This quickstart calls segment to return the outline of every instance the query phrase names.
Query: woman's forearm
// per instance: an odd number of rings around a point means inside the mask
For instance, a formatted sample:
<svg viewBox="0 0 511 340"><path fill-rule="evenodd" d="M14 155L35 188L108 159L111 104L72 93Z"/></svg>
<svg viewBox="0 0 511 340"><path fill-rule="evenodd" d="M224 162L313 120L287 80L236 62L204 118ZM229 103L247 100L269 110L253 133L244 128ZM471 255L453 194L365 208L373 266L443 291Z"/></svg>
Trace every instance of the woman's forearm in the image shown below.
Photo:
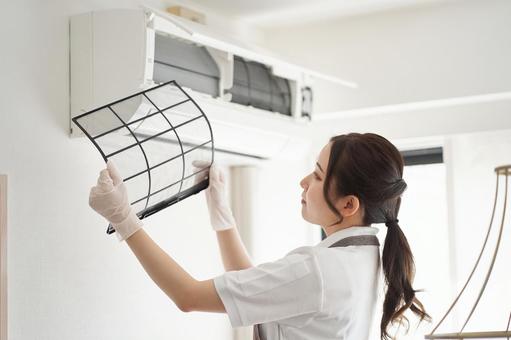
<svg viewBox="0 0 511 340"><path fill-rule="evenodd" d="M188 305L187 297L190 295L189 291L197 281L191 276L163 250L151 239L144 229L140 229L129 237L126 241L133 252L145 270L151 278L174 302L179 309L183 311L187 311Z"/></svg>
<svg viewBox="0 0 511 340"><path fill-rule="evenodd" d="M226 230L217 231L216 233L224 267L226 271L236 270L240 270L252 267L253 265L237 229L235 225L234 227Z"/></svg>

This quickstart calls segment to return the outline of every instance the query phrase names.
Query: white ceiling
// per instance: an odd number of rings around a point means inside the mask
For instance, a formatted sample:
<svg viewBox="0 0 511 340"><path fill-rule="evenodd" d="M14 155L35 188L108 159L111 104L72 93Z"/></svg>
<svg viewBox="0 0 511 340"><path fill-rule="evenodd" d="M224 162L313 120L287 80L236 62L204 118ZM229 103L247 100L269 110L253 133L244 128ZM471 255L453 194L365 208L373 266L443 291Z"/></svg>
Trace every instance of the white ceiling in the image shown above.
<svg viewBox="0 0 511 340"><path fill-rule="evenodd" d="M382 11L393 10L408 7L416 7L440 2L455 1L453 0L313 0L239 0L235 1L229 0L191 0L191 2L204 8L209 9L219 14L226 15L262 27L270 27L288 25L294 25L299 23L316 21L338 17L358 15Z"/></svg>

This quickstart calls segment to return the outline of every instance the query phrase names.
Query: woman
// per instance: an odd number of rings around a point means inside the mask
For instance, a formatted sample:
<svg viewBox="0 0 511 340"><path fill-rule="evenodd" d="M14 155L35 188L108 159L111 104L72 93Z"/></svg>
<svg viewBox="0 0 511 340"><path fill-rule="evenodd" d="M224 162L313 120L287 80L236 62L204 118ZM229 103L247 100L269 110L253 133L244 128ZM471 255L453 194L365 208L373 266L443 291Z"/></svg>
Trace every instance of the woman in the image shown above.
<svg viewBox="0 0 511 340"><path fill-rule="evenodd" d="M316 245L297 248L278 260L253 266L239 237L232 213L226 200L223 175L213 163L210 169L210 186L205 190L212 227L216 229L226 273L209 280L197 281L184 270L149 237L142 228L142 224L129 204L126 189L119 174L111 162L101 171L97 185L91 189L89 205L113 224L120 241L125 240L152 279L175 303L182 311L226 312L233 327L254 325L254 338L267 339L343 339L358 340L367 339L375 312L380 262L377 231L371 224L384 222L388 228L381 259L387 289L383 304L383 313L380 324L381 339L390 339L388 329L392 323L406 321L403 314L408 308L421 319L430 319L412 287L414 263L411 251L397 220L402 194L407 186L403 178L403 159L398 150L384 137L370 133L333 136L320 152L314 171L302 179L302 215L308 222L320 225L327 237ZM206 164L195 162L198 168Z"/></svg>

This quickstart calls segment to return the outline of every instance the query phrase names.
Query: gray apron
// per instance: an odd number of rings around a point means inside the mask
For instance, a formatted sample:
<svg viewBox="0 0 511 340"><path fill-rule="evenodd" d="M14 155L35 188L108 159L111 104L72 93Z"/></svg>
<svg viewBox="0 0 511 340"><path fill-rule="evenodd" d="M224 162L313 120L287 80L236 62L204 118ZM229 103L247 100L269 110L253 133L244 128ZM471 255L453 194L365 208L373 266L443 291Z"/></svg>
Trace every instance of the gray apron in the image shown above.
<svg viewBox="0 0 511 340"><path fill-rule="evenodd" d="M365 245L372 245L379 246L380 244L377 237L374 235L361 235L357 236L353 236L347 237L336 242L332 244L329 248L336 247L344 247L354 245L358 246ZM265 340L261 333L259 328L261 324L255 324L253 327L253 340Z"/></svg>

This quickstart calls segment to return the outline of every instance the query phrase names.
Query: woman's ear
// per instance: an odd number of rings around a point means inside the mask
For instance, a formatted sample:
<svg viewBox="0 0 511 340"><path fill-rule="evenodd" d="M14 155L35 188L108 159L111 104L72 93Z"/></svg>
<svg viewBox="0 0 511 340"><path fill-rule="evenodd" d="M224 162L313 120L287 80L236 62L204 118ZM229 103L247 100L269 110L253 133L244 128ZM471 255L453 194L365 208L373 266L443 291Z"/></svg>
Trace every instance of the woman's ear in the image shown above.
<svg viewBox="0 0 511 340"><path fill-rule="evenodd" d="M348 217L356 214L357 212L360 208L360 204L359 200L356 196L352 195L348 195L344 197L340 199L339 199L336 205L337 210L341 213L343 217Z"/></svg>

